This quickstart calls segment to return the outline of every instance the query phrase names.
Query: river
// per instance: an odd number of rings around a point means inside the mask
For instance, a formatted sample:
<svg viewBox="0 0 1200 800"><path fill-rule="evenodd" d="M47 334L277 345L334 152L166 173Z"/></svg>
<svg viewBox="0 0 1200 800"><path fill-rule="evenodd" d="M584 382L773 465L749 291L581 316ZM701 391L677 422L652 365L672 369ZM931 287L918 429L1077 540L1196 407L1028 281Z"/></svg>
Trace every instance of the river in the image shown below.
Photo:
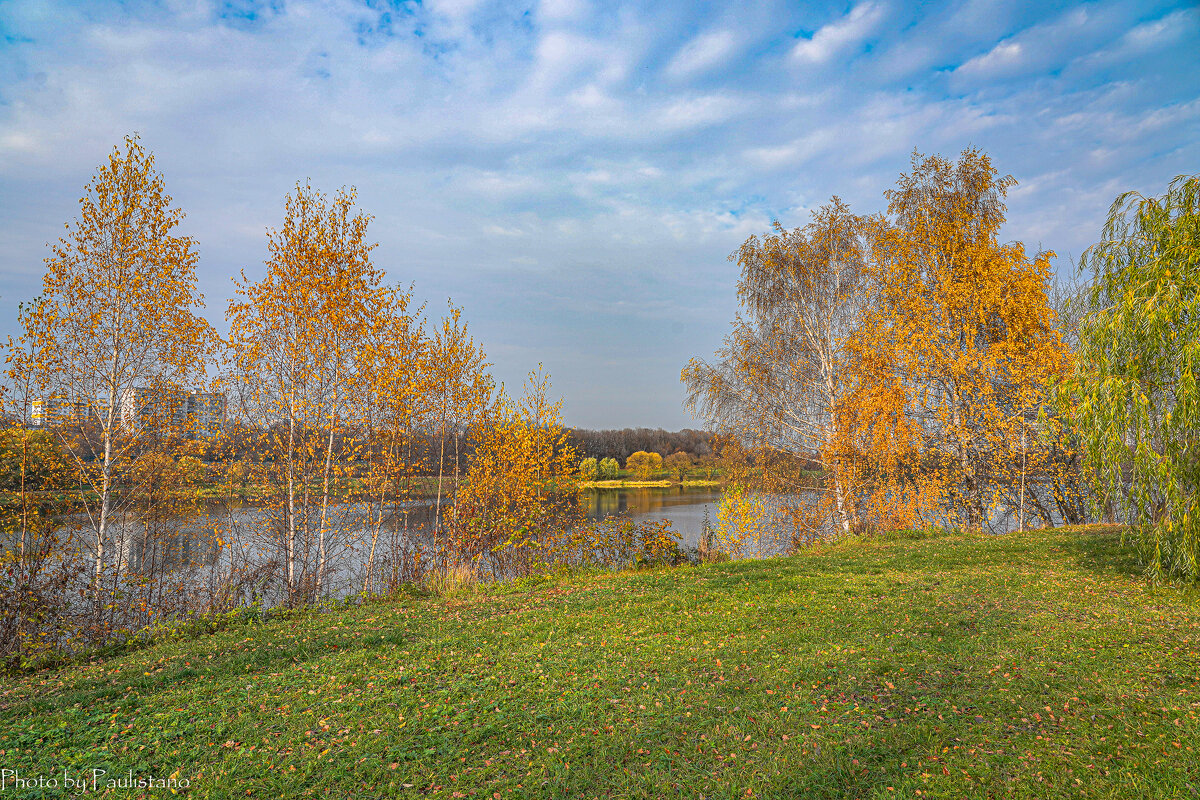
<svg viewBox="0 0 1200 800"><path fill-rule="evenodd" d="M715 525L716 513L721 497L721 489L717 487L685 487L677 485L672 487L589 489L584 494L585 512L588 519L596 521L616 515L625 515L636 521L669 520L683 547L694 547L698 543L707 513L710 525Z"/></svg>

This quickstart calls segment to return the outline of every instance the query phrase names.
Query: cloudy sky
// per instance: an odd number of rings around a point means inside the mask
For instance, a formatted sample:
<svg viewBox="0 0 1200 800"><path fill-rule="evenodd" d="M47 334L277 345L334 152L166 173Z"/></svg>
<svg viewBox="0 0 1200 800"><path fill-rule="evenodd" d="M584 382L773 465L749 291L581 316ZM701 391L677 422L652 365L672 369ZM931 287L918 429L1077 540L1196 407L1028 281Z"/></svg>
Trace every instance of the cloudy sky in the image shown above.
<svg viewBox="0 0 1200 800"><path fill-rule="evenodd" d="M503 381L512 386L540 362L550 371L570 424L595 427L696 426L683 408L678 372L690 357L710 355L735 313L733 248L776 218L791 228L835 192L860 212L874 212L915 149L952 156L969 145L983 149L1020 184L1010 195L1007 237L1059 252L1061 269L1095 238L1113 196L1129 188L1157 195L1176 174L1200 172L1200 14L1194 2L822 2L748 3L431 0L427 2L272 0L59 3L3 0L0 20L0 335L11 334L17 302L38 294L46 246L76 214L81 189L123 135L139 132L201 247L200 279L209 317L220 330L233 274L261 275L268 227L279 225L284 195L302 178L329 192L356 185L362 209L375 215L376 263L439 313L448 297L460 304Z"/></svg>

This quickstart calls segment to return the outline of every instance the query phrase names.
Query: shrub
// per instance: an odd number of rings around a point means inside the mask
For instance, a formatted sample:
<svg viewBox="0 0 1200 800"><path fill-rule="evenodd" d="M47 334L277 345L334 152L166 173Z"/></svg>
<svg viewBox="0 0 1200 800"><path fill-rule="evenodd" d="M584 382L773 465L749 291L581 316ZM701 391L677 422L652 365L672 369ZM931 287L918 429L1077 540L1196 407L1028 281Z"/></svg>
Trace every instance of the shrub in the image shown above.
<svg viewBox="0 0 1200 800"><path fill-rule="evenodd" d="M654 472L662 469L663 461L662 456L657 453L642 451L637 451L630 455L626 462L626 469L641 479L646 479Z"/></svg>
<svg viewBox="0 0 1200 800"><path fill-rule="evenodd" d="M593 565L614 569L640 565L678 564L687 559L679 548L670 520L648 521L640 522L621 517L613 517L600 521L578 526L559 542L552 556L557 562L571 566Z"/></svg>
<svg viewBox="0 0 1200 800"><path fill-rule="evenodd" d="M585 481L595 481L599 476L600 472L597 460L589 457L581 461L579 465L579 470L580 478Z"/></svg>

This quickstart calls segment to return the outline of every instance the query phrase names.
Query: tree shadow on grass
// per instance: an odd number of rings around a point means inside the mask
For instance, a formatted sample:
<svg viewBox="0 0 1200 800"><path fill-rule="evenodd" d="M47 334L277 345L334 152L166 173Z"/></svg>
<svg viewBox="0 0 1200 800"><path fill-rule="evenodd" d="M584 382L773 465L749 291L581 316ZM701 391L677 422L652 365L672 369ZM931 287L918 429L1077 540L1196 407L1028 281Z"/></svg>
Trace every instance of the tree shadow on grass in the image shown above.
<svg viewBox="0 0 1200 800"><path fill-rule="evenodd" d="M1136 546L1129 533L1125 534L1124 543L1120 530L1106 529L1093 532L1084 529L1065 536L1062 545L1063 549L1075 562L1081 568L1106 576L1114 576L1139 578L1145 576L1145 568L1138 556Z"/></svg>
<svg viewBox="0 0 1200 800"><path fill-rule="evenodd" d="M150 698L162 692L185 691L188 686L238 679L282 669L306 671L306 666L327 659L351 656L356 652L404 645L410 647L425 647L429 625L403 627L399 617L382 620L376 630L366 630L359 624L325 630L318 623L330 616L316 609L290 617L261 623L249 622L175 642L158 642L88 662L91 667L101 665L99 672L81 673L82 663L70 663L41 675L64 675L74 679L46 691L40 691L2 708L9 713L39 715L77 704L87 708L110 700L132 706L138 697Z"/></svg>

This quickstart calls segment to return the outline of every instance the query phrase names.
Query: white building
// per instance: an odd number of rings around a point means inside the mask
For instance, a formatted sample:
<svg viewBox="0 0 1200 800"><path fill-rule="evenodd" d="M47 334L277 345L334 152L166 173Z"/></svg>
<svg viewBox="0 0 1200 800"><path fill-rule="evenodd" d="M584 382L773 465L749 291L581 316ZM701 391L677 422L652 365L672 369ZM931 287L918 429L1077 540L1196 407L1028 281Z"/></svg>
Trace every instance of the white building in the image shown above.
<svg viewBox="0 0 1200 800"><path fill-rule="evenodd" d="M126 427L177 433L187 438L213 437L223 431L226 417L226 401L224 393L178 391L174 390L138 387L124 390L121 394L117 410L121 424ZM32 401L32 424L37 427L47 427L82 424L94 413L88 403L69 400L61 395Z"/></svg>
<svg viewBox="0 0 1200 800"><path fill-rule="evenodd" d="M188 423L188 427L192 437L210 437L218 435L224 428L226 416L226 399L224 393L200 392L189 393L184 410Z"/></svg>
<svg viewBox="0 0 1200 800"><path fill-rule="evenodd" d="M122 393L120 404L120 416L123 424L130 427L152 427L162 431L173 430L188 438L209 437L219 434L224 428L226 409L224 393L193 392L145 388L131 388Z"/></svg>
<svg viewBox="0 0 1200 800"><path fill-rule="evenodd" d="M82 422L89 414L90 410L86 403L73 401L61 396L56 396L48 398L33 400L31 407L32 424L37 427L50 427Z"/></svg>

